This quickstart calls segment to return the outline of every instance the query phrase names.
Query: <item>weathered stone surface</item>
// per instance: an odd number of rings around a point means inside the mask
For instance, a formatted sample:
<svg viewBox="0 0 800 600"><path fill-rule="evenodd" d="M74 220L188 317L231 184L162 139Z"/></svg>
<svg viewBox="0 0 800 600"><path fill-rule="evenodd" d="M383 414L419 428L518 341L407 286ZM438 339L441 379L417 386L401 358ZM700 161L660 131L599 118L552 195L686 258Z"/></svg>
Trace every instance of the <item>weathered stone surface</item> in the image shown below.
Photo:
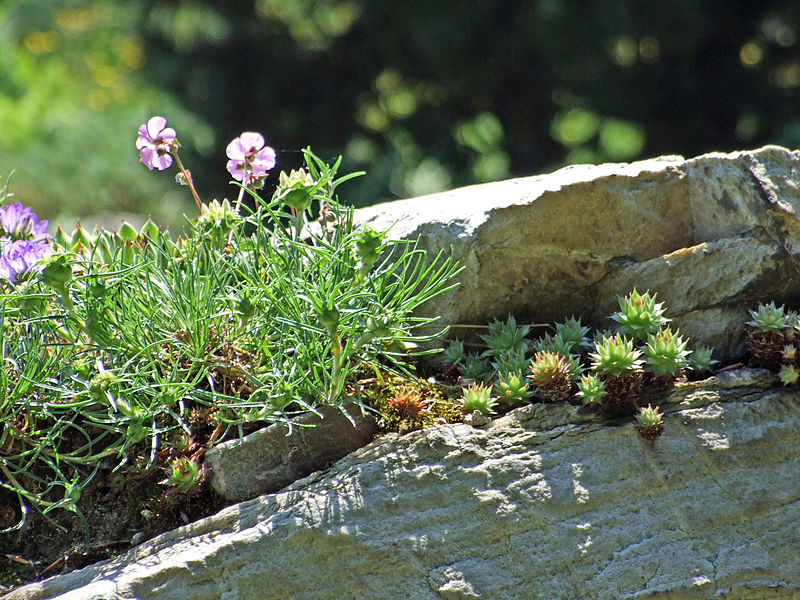
<svg viewBox="0 0 800 600"><path fill-rule="evenodd" d="M211 469L211 484L215 491L230 501L239 501L252 498L264 493L277 491L300 478L325 467L371 442L378 429L377 422L373 415L364 413L361 408L351 403L342 406L349 416L345 415L340 408L326 405L316 408L320 415L309 413L297 418L291 432L286 424L278 423L252 433L239 440L224 442L206 452L206 462Z"/></svg>
<svg viewBox="0 0 800 600"><path fill-rule="evenodd" d="M9 599L269 600L274 599L534 599L787 599L800 597L800 456L796 450L800 427L800 393L772 386L776 379L760 370L723 373L714 380L681 386L658 400L667 413L665 434L653 445L641 439L630 423L603 423L597 418L562 405L531 405L479 429L456 424L380 439L339 461L327 472L314 474L281 491L230 507L212 517L161 536L111 561L11 592Z"/></svg>
<svg viewBox="0 0 800 600"><path fill-rule="evenodd" d="M459 288L430 302L425 312L442 315L444 324L480 324L512 313L526 321L550 323L575 313L598 326L617 307L615 296L627 294L635 286L657 292L682 332L697 342L715 345L722 359L743 353L743 325L748 313L762 299L793 303L800 299L800 153L767 146L757 151L707 155L688 160L675 156L625 164L571 166L551 174L469 187L431 196L373 206L357 211L356 219L379 229L393 226L392 235L401 238L421 237L421 246L433 252L451 247L464 268Z"/></svg>

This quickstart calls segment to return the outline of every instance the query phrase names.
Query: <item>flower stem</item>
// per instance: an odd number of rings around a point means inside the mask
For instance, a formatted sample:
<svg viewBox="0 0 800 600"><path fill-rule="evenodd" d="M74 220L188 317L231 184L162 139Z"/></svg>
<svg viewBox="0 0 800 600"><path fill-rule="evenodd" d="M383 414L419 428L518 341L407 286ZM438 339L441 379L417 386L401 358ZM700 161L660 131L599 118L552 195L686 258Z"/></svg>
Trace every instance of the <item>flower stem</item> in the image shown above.
<svg viewBox="0 0 800 600"><path fill-rule="evenodd" d="M331 352L333 360L332 378L331 387L329 392L328 403L332 404L334 400L334 395L335 391L338 391L341 385L341 371L343 356L343 352L340 338L337 329L332 332L332 343Z"/></svg>
<svg viewBox="0 0 800 600"><path fill-rule="evenodd" d="M202 203L196 191L191 174L184 166L178 154L177 149L173 149L173 155L180 170L186 182L190 189L197 206L198 211L202 211Z"/></svg>

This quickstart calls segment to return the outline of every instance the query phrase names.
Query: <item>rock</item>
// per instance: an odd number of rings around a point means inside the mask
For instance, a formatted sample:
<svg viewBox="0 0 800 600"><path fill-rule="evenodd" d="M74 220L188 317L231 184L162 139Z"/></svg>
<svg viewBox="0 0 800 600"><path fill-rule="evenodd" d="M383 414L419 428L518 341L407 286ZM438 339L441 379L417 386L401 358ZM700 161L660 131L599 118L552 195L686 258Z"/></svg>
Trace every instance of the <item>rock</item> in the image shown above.
<svg viewBox="0 0 800 600"><path fill-rule="evenodd" d="M113 560L18 589L5 599L273 600L408 599L639 599L800 598L800 501L798 439L800 435L800 392L775 386L776 378L763 371L742 370L698 383L688 383L653 398L666 414L666 433L655 444L642 440L629 420L608 423L566 405L542 404L520 408L480 430L466 425L445 425L403 436L387 435L339 461L328 471L309 476L280 491L229 507L213 516L151 540Z"/></svg>
<svg viewBox="0 0 800 600"><path fill-rule="evenodd" d="M773 146L754 151L705 155L688 161L675 155L628 164L583 165L567 167L551 174L474 186L425 197L388 203L357 210L356 220L377 229L390 228L394 238L421 238L420 245L433 253L451 248L465 269L460 276L460 287L429 302L424 313L441 315L444 324L479 324L514 313L521 322L551 323L574 314L597 326L607 326L606 317L618 307L615 296L627 294L635 287L657 293L682 333L697 343L714 345L718 358L727 359L744 353L744 322L760 300L795 303L800 299L800 220L800 153ZM465 338L468 331L455 328L451 335Z"/></svg>
<svg viewBox="0 0 800 600"><path fill-rule="evenodd" d="M229 501L240 501L252 498L264 493L277 491L300 478L325 467L370 442L378 431L377 420L370 414L366 414L356 405L348 403L342 409L327 405L316 408L319 414L307 413L295 419L295 424L290 431L286 424L278 423L245 436L241 439L222 443L206 452L206 463L211 469L211 487Z"/></svg>

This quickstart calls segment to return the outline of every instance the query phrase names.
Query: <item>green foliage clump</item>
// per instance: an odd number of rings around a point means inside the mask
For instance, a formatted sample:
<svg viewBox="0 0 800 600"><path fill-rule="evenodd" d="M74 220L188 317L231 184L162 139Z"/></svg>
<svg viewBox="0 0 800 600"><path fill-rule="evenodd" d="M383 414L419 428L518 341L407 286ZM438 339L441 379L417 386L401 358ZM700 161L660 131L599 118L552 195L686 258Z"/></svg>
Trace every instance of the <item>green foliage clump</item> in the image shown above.
<svg viewBox="0 0 800 600"><path fill-rule="evenodd" d="M292 428L294 417L324 404L340 405L346 397L360 403L355 375L365 369L412 378L419 344L437 337L429 327L435 319L413 315L416 307L452 286L457 264L441 254L431 259L413 242L387 240L384 233L355 228L352 209L339 203L336 190L349 176L337 177L338 161L331 166L305 150L308 202L301 204L280 186L271 198L261 198L252 187L242 187L239 201L202 203L185 236L176 239L149 222L138 231L126 223L116 231L58 231L43 262L9 279L0 297L0 341L5 359L0 374L3 431L0 435L0 485L19 499L19 528L30 505L47 515L57 509L75 512L83 490L102 466L134 464L163 473L163 484L174 495L191 494L206 483L201 458L206 447L258 425L280 422ZM196 446L176 452L168 442L177 434L196 439ZM240 200L247 192L256 206L249 210ZM322 218L310 221L312 204Z"/></svg>

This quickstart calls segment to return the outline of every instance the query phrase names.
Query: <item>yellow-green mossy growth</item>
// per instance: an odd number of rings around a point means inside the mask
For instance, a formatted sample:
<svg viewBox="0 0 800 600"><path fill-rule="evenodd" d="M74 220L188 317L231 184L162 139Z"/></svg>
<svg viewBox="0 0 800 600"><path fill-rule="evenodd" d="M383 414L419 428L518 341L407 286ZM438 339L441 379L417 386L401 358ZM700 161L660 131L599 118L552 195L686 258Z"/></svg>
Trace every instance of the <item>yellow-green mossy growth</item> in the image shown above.
<svg viewBox="0 0 800 600"><path fill-rule="evenodd" d="M437 386L421 381L413 383L396 376L389 376L382 385L369 386L362 390L366 403L378 410L382 416L378 423L382 430L396 432L402 434L444 423L455 423L463 421L462 405L459 400L446 397Z"/></svg>
<svg viewBox="0 0 800 600"><path fill-rule="evenodd" d="M571 395L573 386L573 375L569 358L555 352L544 351L536 353L531 361L529 379L536 395L548 402L563 402Z"/></svg>

